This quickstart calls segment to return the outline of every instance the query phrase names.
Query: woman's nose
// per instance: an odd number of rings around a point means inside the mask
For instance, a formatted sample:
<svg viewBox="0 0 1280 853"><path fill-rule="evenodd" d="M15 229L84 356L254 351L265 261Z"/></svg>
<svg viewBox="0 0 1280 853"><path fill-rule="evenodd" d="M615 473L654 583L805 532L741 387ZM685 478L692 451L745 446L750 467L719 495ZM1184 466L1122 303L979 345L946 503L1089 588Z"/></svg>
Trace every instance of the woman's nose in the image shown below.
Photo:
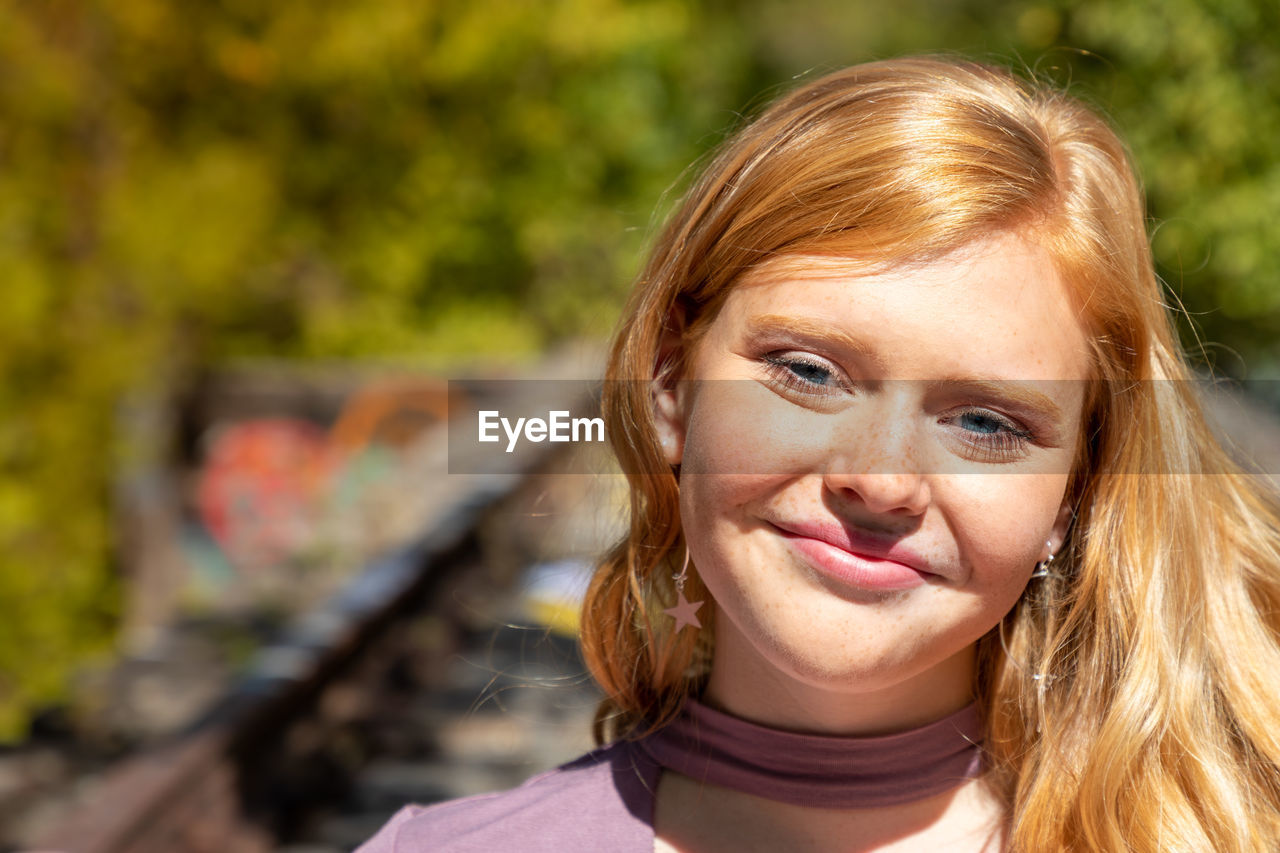
<svg viewBox="0 0 1280 853"><path fill-rule="evenodd" d="M868 512L878 514L922 515L931 501L929 481L917 458L913 430L904 421L899 421L900 426L882 426L878 429L864 430L831 455L823 475L826 486L837 496L861 504Z"/></svg>
<svg viewBox="0 0 1280 853"><path fill-rule="evenodd" d="M871 514L896 514L911 516L923 514L931 501L926 479L918 474L898 474L843 472L829 472L824 480L831 491L844 498L861 504Z"/></svg>

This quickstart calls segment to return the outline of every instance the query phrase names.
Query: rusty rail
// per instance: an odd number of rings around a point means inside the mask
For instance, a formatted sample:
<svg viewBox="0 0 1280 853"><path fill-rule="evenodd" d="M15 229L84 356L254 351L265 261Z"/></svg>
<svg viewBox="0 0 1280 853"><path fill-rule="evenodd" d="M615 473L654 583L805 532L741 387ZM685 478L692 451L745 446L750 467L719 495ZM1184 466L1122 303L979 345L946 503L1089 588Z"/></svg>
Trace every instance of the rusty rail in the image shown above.
<svg viewBox="0 0 1280 853"><path fill-rule="evenodd" d="M299 619L281 642L261 650L245 676L211 709L179 735L119 764L106 774L87 801L70 809L32 849L65 853L154 853L271 850L305 803L290 803L289 783L307 775L314 745L353 720L378 699L365 685L378 682L393 649L407 641L396 628L422 609L441 585L478 553L476 528L483 516L549 463L563 447L527 443L507 463L512 474L442 475L438 484L452 493L422 538L373 563L317 611ZM560 402L581 409L590 403L578 399Z"/></svg>

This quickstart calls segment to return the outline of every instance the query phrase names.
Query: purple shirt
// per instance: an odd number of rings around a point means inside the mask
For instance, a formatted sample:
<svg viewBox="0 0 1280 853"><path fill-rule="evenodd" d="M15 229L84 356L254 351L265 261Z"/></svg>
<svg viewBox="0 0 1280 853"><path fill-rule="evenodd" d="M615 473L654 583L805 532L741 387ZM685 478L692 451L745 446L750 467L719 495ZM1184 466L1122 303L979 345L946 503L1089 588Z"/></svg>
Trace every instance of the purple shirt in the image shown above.
<svg viewBox="0 0 1280 853"><path fill-rule="evenodd" d="M356 853L485 853L510 849L524 853L571 853L606 850L621 853L652 853L655 843L653 826L654 796L660 768L631 742L617 742L536 777L509 791L470 797L430 806L408 806L397 813L375 836L357 849Z"/></svg>

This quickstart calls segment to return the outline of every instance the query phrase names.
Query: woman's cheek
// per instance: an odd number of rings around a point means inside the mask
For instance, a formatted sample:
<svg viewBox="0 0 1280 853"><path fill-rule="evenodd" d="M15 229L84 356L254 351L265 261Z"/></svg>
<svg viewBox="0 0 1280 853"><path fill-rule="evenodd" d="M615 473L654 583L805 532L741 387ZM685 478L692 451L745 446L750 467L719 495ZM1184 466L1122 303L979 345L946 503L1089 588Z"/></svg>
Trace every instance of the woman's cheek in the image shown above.
<svg viewBox="0 0 1280 853"><path fill-rule="evenodd" d="M995 474L987 476L942 478L950 483L934 490L938 503L954 508L947 512L963 563L971 574L969 582L975 589L1003 589L1003 598L1008 598L1011 590L1020 591L1042 555L1046 541L1051 535L1066 486L1066 478L1056 475L1026 475Z"/></svg>

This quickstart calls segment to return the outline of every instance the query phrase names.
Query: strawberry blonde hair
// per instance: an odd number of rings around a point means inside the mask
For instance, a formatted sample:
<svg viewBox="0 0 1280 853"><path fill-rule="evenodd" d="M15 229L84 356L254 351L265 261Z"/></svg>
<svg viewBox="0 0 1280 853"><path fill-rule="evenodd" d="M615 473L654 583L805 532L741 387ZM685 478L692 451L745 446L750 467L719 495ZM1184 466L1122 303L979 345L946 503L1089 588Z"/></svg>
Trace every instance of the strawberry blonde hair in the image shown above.
<svg viewBox="0 0 1280 853"><path fill-rule="evenodd" d="M856 66L819 78L782 97L729 140L696 182L662 232L628 302L609 360L605 395L606 429L630 482L630 531L598 566L583 610L582 641L588 665L606 694L597 721L597 739L637 737L669 720L704 685L712 648L713 606L702 608L703 631L675 633L663 609L674 604L673 576L684 554L676 478L658 444L651 382L668 383L741 276L767 260L798 255L869 256L888 263L933 260L995 232L1016 232L1047 248L1074 296L1091 339L1094 378L1086 403L1084 436L1067 494L1077 515L1053 568L1063 577L1037 581L979 645L976 697L985 725L986 782L1007 807L1010 850L1251 851L1280 848L1280 510L1271 494L1231 462L1205 424L1150 258L1141 193L1122 142L1094 112L1060 92L984 65L938 58L906 58ZM708 597L692 569L687 597Z"/></svg>

